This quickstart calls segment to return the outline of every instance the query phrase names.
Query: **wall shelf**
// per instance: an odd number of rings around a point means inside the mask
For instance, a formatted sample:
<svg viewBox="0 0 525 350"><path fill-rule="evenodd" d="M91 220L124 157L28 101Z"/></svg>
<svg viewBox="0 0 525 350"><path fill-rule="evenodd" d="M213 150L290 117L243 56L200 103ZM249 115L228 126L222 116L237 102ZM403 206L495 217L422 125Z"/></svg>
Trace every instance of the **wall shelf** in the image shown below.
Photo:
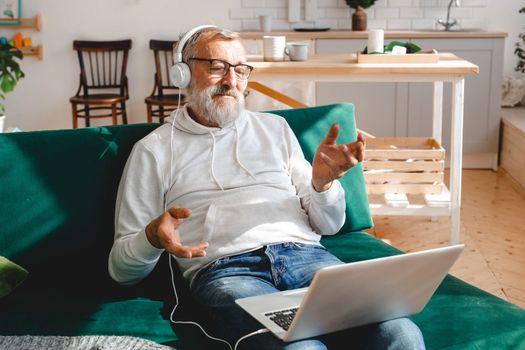
<svg viewBox="0 0 525 350"><path fill-rule="evenodd" d="M10 19L6 18L2 18L0 21L0 27L10 28L15 29L35 29L40 32L42 28L42 16L39 14L34 17L30 18L14 18Z"/></svg>
<svg viewBox="0 0 525 350"><path fill-rule="evenodd" d="M2 18L0 21L0 28L16 30L21 29L34 29L40 32L42 28L42 16L39 14L31 18L16 18L10 19ZM43 60L44 52L42 44L37 46L25 47L20 47L17 49L21 50L24 56L36 56L39 60Z"/></svg>
<svg viewBox="0 0 525 350"><path fill-rule="evenodd" d="M35 56L40 60L42 60L44 54L42 45L37 45L39 46L25 47L19 48L22 52L24 56L24 57L29 56Z"/></svg>

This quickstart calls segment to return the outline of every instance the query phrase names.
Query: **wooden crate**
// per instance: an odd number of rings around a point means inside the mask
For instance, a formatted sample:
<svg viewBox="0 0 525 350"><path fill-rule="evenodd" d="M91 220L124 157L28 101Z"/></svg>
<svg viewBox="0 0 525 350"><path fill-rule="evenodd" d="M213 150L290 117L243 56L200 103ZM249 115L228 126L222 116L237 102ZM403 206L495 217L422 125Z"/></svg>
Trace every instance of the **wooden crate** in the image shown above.
<svg viewBox="0 0 525 350"><path fill-rule="evenodd" d="M445 151L433 138L368 138L367 142L365 159L363 163L368 194L375 194L398 193L405 194L438 194L442 192L444 185L444 171Z"/></svg>
<svg viewBox="0 0 525 350"><path fill-rule="evenodd" d="M522 189L525 189L525 121L519 115L510 115L512 116L502 118L502 128L503 126L500 161L501 159L501 167L505 169L516 182L520 185Z"/></svg>

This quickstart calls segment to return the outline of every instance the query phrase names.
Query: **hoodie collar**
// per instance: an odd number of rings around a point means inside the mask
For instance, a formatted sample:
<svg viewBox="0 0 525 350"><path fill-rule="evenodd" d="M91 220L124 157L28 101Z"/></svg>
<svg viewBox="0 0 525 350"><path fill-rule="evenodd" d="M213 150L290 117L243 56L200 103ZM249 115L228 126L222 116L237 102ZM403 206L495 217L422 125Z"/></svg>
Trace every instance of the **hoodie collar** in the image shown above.
<svg viewBox="0 0 525 350"><path fill-rule="evenodd" d="M172 126L183 132L195 135L208 135L211 137L212 141L210 164L210 174L213 180L220 189L224 191L224 187L216 175L215 169L216 147L216 136L225 134L231 131L235 132L235 140L234 149L235 159L240 168L241 168L250 176L255 179L254 174L242 164L239 154L239 146L240 140L239 129L240 123L244 120L246 111L243 111L237 120L224 128L214 127L208 127L196 122L189 114L186 105L183 108L174 110L166 120L168 123L172 123Z"/></svg>
<svg viewBox="0 0 525 350"><path fill-rule="evenodd" d="M216 135L221 135L230 131L233 130L244 117L245 111L242 111L240 117L234 122L224 127L211 127L205 126L195 121L189 114L187 104L181 108L174 110L166 121L173 124L174 127L181 131L191 134L197 135L208 134L212 133Z"/></svg>

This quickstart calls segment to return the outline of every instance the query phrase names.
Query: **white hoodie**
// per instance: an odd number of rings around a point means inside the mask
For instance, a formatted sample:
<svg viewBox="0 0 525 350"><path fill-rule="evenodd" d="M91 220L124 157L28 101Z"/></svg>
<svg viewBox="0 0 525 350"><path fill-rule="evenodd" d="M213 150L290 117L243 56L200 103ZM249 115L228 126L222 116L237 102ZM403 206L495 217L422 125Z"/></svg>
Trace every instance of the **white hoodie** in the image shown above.
<svg viewBox="0 0 525 350"><path fill-rule="evenodd" d="M200 269L218 258L250 251L268 244L291 242L319 244L320 234L335 234L345 221L344 191L337 180L327 192L317 193L311 184L311 166L305 159L296 137L283 118L275 115L246 111L230 126L223 128L206 127L194 121L184 107L172 123L164 124L135 144L127 163L120 182L116 205L115 239L109 258L109 272L112 278L123 284L137 283L151 272L163 251L152 246L146 238L145 226L169 207L184 207L192 210L192 215L183 221L180 227L180 236L183 244L190 245L203 241L209 242L206 256L197 258L176 258L184 276L190 282Z"/></svg>

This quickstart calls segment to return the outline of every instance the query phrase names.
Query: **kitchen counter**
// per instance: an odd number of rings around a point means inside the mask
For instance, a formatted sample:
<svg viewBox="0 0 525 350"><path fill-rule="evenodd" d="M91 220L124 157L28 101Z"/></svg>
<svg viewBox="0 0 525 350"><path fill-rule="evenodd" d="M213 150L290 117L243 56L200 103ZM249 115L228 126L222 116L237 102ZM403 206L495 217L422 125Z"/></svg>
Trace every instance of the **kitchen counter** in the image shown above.
<svg viewBox="0 0 525 350"><path fill-rule="evenodd" d="M255 68L251 76L251 80L266 79L274 79L280 81L364 81L363 76L367 76L369 80L376 82L377 78L369 78L375 76L382 76L390 74L396 75L397 81L414 81L413 75L422 75L457 74L462 75L475 74L479 73L479 67L450 53L440 53L438 63L406 63L362 64L358 64L356 54L322 54L310 55L307 61L293 61L269 62L263 61L262 55L248 55L248 63ZM402 79L397 75L409 75L408 79Z"/></svg>
<svg viewBox="0 0 525 350"><path fill-rule="evenodd" d="M330 30L326 31L308 32L286 31L258 32L240 32L242 39L261 39L263 35L285 36L289 39L296 40L335 39L365 39L369 36L367 31L351 31ZM447 32L443 31L385 31L385 38L408 39L414 38L427 39L432 39L441 38L445 39L462 38L460 39L469 38L483 39L486 38L503 38L507 37L507 33L503 32L483 31L467 31L451 31Z"/></svg>

